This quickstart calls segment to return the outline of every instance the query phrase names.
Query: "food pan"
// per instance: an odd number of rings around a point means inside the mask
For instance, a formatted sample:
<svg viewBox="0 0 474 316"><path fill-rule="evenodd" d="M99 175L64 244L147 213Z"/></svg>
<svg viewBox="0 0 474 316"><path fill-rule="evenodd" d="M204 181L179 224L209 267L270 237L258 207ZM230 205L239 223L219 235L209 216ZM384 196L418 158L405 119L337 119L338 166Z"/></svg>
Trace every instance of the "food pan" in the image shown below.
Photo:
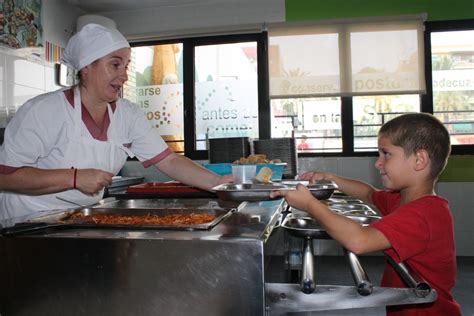
<svg viewBox="0 0 474 316"><path fill-rule="evenodd" d="M213 189L216 193L219 199L237 201L254 201L271 200L270 195L272 191L281 190L295 190L297 185L292 185L276 183L260 184L262 183L252 183L250 184L224 184L214 187ZM335 188L325 184L312 184L306 186L317 199L326 199L330 197L334 191Z"/></svg>
<svg viewBox="0 0 474 316"><path fill-rule="evenodd" d="M198 206L186 208L178 208L176 204L175 207L167 208L131 208L93 207L86 207L73 210L69 210L35 218L23 223L18 223L14 226L3 229L2 232L5 235L28 233L54 229L81 228L90 228L99 229L106 228L130 230L156 229L179 230L210 230L226 217L236 210L235 208L228 209L218 208L201 208ZM159 216L191 214L191 213L212 214L215 218L209 222L197 224L139 224L98 224L93 222L90 215L99 214L134 216L154 215ZM74 217L78 215L82 215L80 219ZM129 205L130 201L125 203Z"/></svg>
<svg viewBox="0 0 474 316"><path fill-rule="evenodd" d="M70 217L63 220L63 222L67 224L73 216L79 213L84 216L85 222L77 225L92 227L135 229L162 229L185 230L206 230L210 229L216 225L226 216L231 212L229 210L217 209L210 209L204 210L196 208L185 208L181 209L177 208L171 209L154 209L144 208L124 209L102 208L84 208L82 209L77 209ZM136 217L150 215L161 217L169 215L188 215L192 213L211 214L215 218L211 221L206 223L196 224L97 224L92 221L87 221L87 217L98 214L117 215Z"/></svg>

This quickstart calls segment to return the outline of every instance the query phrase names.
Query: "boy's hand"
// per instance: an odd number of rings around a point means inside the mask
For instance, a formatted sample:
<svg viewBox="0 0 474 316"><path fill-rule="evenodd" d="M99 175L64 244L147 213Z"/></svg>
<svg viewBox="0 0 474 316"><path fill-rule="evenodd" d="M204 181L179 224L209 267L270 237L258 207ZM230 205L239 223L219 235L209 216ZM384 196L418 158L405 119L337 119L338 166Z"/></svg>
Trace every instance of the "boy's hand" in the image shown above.
<svg viewBox="0 0 474 316"><path fill-rule="evenodd" d="M298 184L295 190L286 190L272 191L270 195L271 199L279 196L284 197L289 205L297 209L301 210L306 211L310 208L310 204L318 201L316 200L308 189L302 184Z"/></svg>

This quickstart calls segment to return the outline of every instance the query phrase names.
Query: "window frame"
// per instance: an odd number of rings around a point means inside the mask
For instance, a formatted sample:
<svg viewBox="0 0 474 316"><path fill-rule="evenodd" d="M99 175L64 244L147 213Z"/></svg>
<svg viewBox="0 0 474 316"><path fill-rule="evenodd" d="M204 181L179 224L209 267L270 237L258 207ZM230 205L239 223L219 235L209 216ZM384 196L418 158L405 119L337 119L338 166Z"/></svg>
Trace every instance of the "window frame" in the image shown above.
<svg viewBox="0 0 474 316"><path fill-rule="evenodd" d="M474 19L472 20L461 20L443 21L425 22L424 43L425 48L424 51L426 90L426 94L420 94L420 111L433 114L433 97L431 47L431 32L474 30ZM332 153L321 153L299 152L298 157L369 157L378 155L377 151L368 151L358 152L354 151L353 108L353 97L345 96L341 96L341 118L342 140L342 152ZM452 155L465 155L474 154L474 144L470 145L452 145L451 152Z"/></svg>
<svg viewBox="0 0 474 316"><path fill-rule="evenodd" d="M174 43L182 43L183 51L183 112L184 126L183 130L184 136L184 153L186 157L195 160L203 160L208 159L208 150L195 150L195 144L196 137L195 128L195 106L194 102L195 96L194 80L195 76L194 68L195 70L194 49L198 46L227 44L253 41L257 43L257 62L259 118L259 138L264 139L270 138L270 105L269 96L268 73L267 42L268 37L266 30L258 33L250 33L202 37L182 38L178 38L163 40L132 42L130 47L160 45Z"/></svg>
<svg viewBox="0 0 474 316"><path fill-rule="evenodd" d="M432 62L431 57L432 53L431 46L431 34L435 32L474 30L474 19L470 20L461 20L441 21L425 22L425 30L424 37L425 49L425 62L426 82L427 94L422 96L421 108L423 112L433 113L433 96L432 73ZM451 150L451 155L465 155L474 154L474 144L469 145L452 145Z"/></svg>

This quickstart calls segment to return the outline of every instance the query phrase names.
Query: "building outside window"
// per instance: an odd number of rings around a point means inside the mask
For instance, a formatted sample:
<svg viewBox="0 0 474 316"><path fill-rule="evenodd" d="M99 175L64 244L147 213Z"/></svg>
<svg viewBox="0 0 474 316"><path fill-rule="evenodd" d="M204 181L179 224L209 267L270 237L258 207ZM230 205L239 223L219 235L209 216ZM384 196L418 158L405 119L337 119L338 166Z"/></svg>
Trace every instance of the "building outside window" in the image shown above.
<svg viewBox="0 0 474 316"><path fill-rule="evenodd" d="M446 126L451 136L451 142L455 145L474 145L474 30L459 31L431 32L431 53L432 75L433 103L433 112Z"/></svg>

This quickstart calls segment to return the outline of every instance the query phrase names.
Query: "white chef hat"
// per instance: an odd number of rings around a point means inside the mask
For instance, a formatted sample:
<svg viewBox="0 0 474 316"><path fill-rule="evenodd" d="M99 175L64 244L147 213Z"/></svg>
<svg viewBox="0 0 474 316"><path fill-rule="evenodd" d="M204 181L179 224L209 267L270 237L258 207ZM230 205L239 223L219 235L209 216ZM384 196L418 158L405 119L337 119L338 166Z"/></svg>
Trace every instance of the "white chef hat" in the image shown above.
<svg viewBox="0 0 474 316"><path fill-rule="evenodd" d="M98 24L91 23L86 25L77 33L71 37L64 52L62 53L61 62L78 71L95 61L121 48L130 47L129 43L121 33L115 29L110 29Z"/></svg>

